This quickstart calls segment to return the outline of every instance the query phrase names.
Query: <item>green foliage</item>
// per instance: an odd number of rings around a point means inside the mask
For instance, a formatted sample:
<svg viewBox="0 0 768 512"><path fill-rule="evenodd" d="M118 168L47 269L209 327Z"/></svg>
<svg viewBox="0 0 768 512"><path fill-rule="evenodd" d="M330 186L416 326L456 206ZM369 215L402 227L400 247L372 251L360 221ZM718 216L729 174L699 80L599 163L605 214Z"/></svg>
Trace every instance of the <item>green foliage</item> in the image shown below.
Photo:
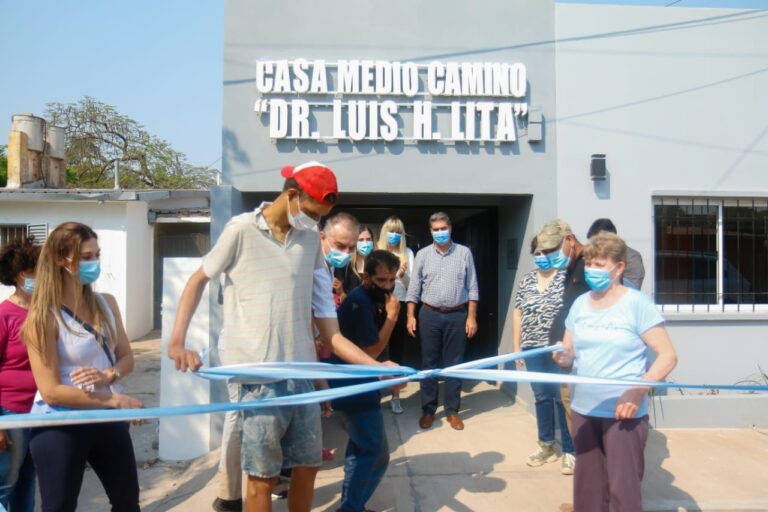
<svg viewBox="0 0 768 512"><path fill-rule="evenodd" d="M0 187L5 187L7 183L7 169L8 165L7 154L7 146L3 145L0 145Z"/></svg>
<svg viewBox="0 0 768 512"><path fill-rule="evenodd" d="M184 154L173 149L168 142L148 133L144 127L129 117L121 114L113 107L89 97L85 97L78 102L69 104L51 103L47 104L46 117L48 123L66 128L67 138L66 153L68 186L78 188L112 188L114 184L114 164L118 162L120 186L127 189L158 188L176 189L189 188L207 188L215 182L213 170L189 164Z"/></svg>

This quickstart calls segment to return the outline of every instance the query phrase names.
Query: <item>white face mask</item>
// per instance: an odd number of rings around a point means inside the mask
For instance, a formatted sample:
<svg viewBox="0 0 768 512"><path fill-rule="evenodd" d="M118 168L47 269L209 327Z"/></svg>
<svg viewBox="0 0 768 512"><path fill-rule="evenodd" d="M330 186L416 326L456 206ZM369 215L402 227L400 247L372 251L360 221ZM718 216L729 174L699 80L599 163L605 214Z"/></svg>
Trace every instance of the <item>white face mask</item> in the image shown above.
<svg viewBox="0 0 768 512"><path fill-rule="evenodd" d="M289 224L296 230L312 230L316 228L318 221L310 217L301 210L299 202L297 201L298 214L296 216L292 215L290 208L290 196L287 196L288 206L287 212Z"/></svg>

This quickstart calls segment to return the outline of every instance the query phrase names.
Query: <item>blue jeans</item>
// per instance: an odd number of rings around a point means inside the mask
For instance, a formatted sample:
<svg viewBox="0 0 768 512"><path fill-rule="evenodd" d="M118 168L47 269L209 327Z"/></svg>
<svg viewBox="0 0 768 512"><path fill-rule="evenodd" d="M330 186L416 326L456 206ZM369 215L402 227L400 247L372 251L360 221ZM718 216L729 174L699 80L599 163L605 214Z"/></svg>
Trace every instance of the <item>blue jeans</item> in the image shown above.
<svg viewBox="0 0 768 512"><path fill-rule="evenodd" d="M349 437L345 455L344 476L340 512L361 512L365 510L365 505L375 491L386 471L389 461L389 448L384 428L382 412L380 408L351 412L341 411L335 411L341 415L343 426Z"/></svg>
<svg viewBox="0 0 768 512"><path fill-rule="evenodd" d="M262 479L278 476L282 469L297 467L320 467L322 460L322 435L320 415L320 407L314 404L243 410L241 460L243 472ZM304 379L290 379L277 382L262 384L240 384L240 402L261 400L269 398L284 397L315 391L312 382Z"/></svg>
<svg viewBox="0 0 768 512"><path fill-rule="evenodd" d="M539 383L531 383L535 398L535 406L538 430L538 436L540 443L553 444L555 440L555 412L557 412L561 435L563 453L574 453L572 440L567 427L565 409L562 402L559 384ZM525 359L526 368L530 371L535 372L559 374L561 369L554 361L551 354L547 353Z"/></svg>
<svg viewBox="0 0 768 512"><path fill-rule="evenodd" d="M34 512L36 478L34 465L29 450L30 429L13 429L5 431L13 444L0 454L0 506L12 512ZM4 408L0 408L0 415L18 414L17 413Z"/></svg>

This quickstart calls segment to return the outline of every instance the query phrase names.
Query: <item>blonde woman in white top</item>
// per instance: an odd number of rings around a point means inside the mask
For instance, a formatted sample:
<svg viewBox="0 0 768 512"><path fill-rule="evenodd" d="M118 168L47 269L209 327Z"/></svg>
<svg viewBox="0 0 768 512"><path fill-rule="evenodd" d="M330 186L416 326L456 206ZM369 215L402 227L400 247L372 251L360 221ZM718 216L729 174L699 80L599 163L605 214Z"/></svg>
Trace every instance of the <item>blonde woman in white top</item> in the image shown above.
<svg viewBox="0 0 768 512"><path fill-rule="evenodd" d="M36 268L35 285L22 335L27 346L30 364L38 389L32 409L33 414L56 410L119 409L141 408L141 401L123 394L118 381L134 369L133 355L114 296L94 293L91 285L100 275L100 250L96 233L84 224L69 222L60 225L50 234L43 248ZM140 511L138 477L132 442L126 421L77 425L54 425L32 429L30 450L36 466L43 511L75 512L87 462L99 478L114 512L136 512Z"/></svg>
<svg viewBox="0 0 768 512"><path fill-rule="evenodd" d="M403 364L404 345L407 334L406 327L406 314L407 310L405 302L413 265L414 253L406 246L406 234L403 222L397 216L392 216L385 221L382 227L377 245L378 249L386 250L398 256L401 264L396 275L395 289L393 293L401 303L397 323L390 338L389 347L389 359L399 364ZM399 391L393 391L393 397L389 406L394 414L401 414L403 410L399 397Z"/></svg>

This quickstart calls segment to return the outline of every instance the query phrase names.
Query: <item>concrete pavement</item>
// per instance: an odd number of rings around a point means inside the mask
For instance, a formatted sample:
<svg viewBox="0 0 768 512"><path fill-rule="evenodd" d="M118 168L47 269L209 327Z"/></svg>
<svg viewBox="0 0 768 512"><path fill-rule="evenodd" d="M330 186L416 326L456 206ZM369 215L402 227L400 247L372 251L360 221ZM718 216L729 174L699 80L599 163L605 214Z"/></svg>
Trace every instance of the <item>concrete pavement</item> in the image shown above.
<svg viewBox="0 0 768 512"><path fill-rule="evenodd" d="M559 462L532 469L525 465L525 457L536 448L535 419L519 404L513 404L507 395L488 383L465 384L466 394L461 407L466 429L459 432L451 429L440 412L433 427L425 432L418 427L419 407L417 385L412 384L402 393L405 414L397 416L391 414L384 400L384 413L392 460L384 480L368 505L373 510L429 512L436 511L559 511L562 505L570 503L572 478L561 475ZM643 490L645 509L652 511L768 511L768 434L757 430L669 430L651 432L646 452L646 470ZM162 511L208 512L216 493L218 451L187 463L158 462L152 445L156 438L156 426L152 424L134 430L142 493L142 509L149 512ZM323 466L317 478L313 511L333 511L338 507L343 469L343 452L346 441L336 419L330 418L324 427L325 447L337 449L336 460ZM138 366L126 385L149 405L156 403L159 378L156 370L159 347L157 339L133 343ZM89 470L78 510L108 510L101 485ZM287 511L285 501L274 501L274 511Z"/></svg>

